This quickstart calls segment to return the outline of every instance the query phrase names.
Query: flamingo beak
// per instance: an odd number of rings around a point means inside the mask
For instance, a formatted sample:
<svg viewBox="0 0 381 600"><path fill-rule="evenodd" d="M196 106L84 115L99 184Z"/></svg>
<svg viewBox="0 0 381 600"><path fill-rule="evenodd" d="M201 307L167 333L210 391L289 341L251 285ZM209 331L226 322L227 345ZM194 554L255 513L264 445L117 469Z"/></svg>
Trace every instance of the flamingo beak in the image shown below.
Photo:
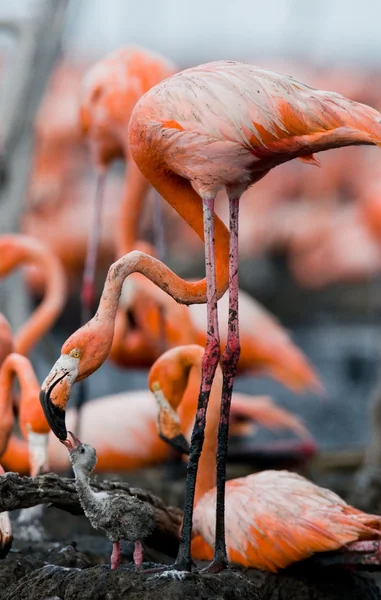
<svg viewBox="0 0 381 600"><path fill-rule="evenodd" d="M189 443L188 442L182 433L178 434L171 438L166 437L166 436L159 432L159 435L162 440L171 446L177 451L183 454L189 455L190 451Z"/></svg>
<svg viewBox="0 0 381 600"><path fill-rule="evenodd" d="M71 453L79 447L82 443L72 432L68 431L68 433L71 437L73 441L72 441L68 438L64 440L60 440L62 444L64 444L70 453Z"/></svg>
<svg viewBox="0 0 381 600"><path fill-rule="evenodd" d="M65 408L70 395L71 385L68 372L62 369L58 370L53 369L42 385L40 393L40 402L44 412L46 419L54 434L61 440L66 440L67 434L65 419ZM52 393L57 386L59 386L53 396Z"/></svg>
<svg viewBox="0 0 381 600"><path fill-rule="evenodd" d="M158 418L157 425L160 438L171 446L180 453L189 455L189 444L181 431L180 422L178 414L171 406L159 386L154 384L153 389L152 389L158 408Z"/></svg>

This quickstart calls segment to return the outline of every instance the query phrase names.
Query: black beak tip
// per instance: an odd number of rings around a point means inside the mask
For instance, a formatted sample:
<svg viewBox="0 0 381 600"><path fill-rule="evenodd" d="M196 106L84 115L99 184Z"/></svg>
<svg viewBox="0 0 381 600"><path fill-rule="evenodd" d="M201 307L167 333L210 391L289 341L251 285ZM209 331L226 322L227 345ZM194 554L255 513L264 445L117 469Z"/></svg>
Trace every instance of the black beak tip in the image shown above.
<svg viewBox="0 0 381 600"><path fill-rule="evenodd" d="M168 438L160 434L161 439L171 446L177 451L183 454L189 455L190 451L190 448L188 443L185 437L181 434L178 435L172 438Z"/></svg>
<svg viewBox="0 0 381 600"><path fill-rule="evenodd" d="M63 440L67 440L67 433L65 421L65 411L59 407L55 406L52 402L50 398L50 392L42 390L40 392L40 402L49 425L54 433L58 439Z"/></svg>

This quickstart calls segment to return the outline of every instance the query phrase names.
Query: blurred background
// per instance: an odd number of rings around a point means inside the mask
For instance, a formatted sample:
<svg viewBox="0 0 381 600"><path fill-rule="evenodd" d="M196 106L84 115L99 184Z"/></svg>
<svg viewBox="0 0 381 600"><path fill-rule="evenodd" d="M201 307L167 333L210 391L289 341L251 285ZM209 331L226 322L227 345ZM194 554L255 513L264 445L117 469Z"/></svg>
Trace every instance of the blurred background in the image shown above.
<svg viewBox="0 0 381 600"><path fill-rule="evenodd" d="M41 382L60 353L60 345L80 323L79 293L97 175L87 145L80 132L78 114L81 80L89 66L121 46L135 44L165 55L180 69L219 58L241 60L289 74L315 87L336 91L381 110L380 23L381 7L373 0L321 0L315 4L299 0L237 1L197 0L178 2L174 0L76 0L70 1L17 0L0 4L0 135L1 163L0 232L21 231L46 243L62 261L68 278L70 291L66 307L56 326L40 343L32 355ZM241 374L235 386L238 391L271 395L276 402L301 416L317 441L322 454L330 457L329 466L352 468L359 465L369 436L367 407L378 376L380 346L381 198L379 155L374 148L358 147L331 151L320 156L321 168L295 161L277 168L245 194L241 204L240 287L275 315L313 365L327 393L323 399L309 392L298 396L273 378ZM162 201L163 258L176 272L188 278L204 276L203 245L189 227ZM34 266L0 281L0 309L16 328L43 294L43 277ZM108 175L97 276L97 289L100 294L109 264L114 260L115 224L123 191L124 161L114 162ZM86 396L91 398L146 387L147 367L125 369L110 361L87 381ZM158 217L152 189L140 223L141 238L154 242ZM222 196L218 201L218 213L226 222L228 205Z"/></svg>

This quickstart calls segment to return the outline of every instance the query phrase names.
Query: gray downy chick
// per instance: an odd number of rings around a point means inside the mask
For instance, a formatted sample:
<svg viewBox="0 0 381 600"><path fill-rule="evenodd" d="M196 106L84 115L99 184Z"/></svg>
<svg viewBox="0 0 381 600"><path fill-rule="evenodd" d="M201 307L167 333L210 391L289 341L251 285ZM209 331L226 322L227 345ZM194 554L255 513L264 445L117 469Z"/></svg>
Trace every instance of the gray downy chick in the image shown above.
<svg viewBox="0 0 381 600"><path fill-rule="evenodd" d="M135 543L134 555L134 562L137 568L141 567L143 559L143 549L140 540L143 540L153 532L155 525L155 519L152 507L135 497L130 497L117 492L94 492L90 485L90 476L96 466L97 458L95 449L91 446L83 443L72 433L68 432L72 438L73 442L68 439L61 442L67 447L74 473L79 500L85 514L94 528L103 530L113 544L113 550L111 556L111 569L117 569L120 565L121 559L120 540L126 540Z"/></svg>

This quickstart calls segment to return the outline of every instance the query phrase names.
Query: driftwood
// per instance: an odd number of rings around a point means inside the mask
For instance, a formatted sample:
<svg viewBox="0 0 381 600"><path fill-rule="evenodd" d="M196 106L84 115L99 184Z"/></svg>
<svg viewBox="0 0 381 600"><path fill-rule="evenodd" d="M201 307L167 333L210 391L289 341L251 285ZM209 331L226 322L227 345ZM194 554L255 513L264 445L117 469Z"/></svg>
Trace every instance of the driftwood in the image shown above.
<svg viewBox="0 0 381 600"><path fill-rule="evenodd" d="M74 479L62 478L55 474L40 475L34 478L22 477L15 473L10 472L0 476L0 512L32 507L41 504L47 504L74 514L83 514L78 498ZM136 496L141 500L148 503L153 507L156 523L155 531L147 540L147 546L163 551L169 555L175 555L178 546L179 530L183 514L180 509L166 505L161 499L147 491L129 486L127 482L115 481L98 481L95 479L90 482L94 491L111 491L116 490L130 496Z"/></svg>

